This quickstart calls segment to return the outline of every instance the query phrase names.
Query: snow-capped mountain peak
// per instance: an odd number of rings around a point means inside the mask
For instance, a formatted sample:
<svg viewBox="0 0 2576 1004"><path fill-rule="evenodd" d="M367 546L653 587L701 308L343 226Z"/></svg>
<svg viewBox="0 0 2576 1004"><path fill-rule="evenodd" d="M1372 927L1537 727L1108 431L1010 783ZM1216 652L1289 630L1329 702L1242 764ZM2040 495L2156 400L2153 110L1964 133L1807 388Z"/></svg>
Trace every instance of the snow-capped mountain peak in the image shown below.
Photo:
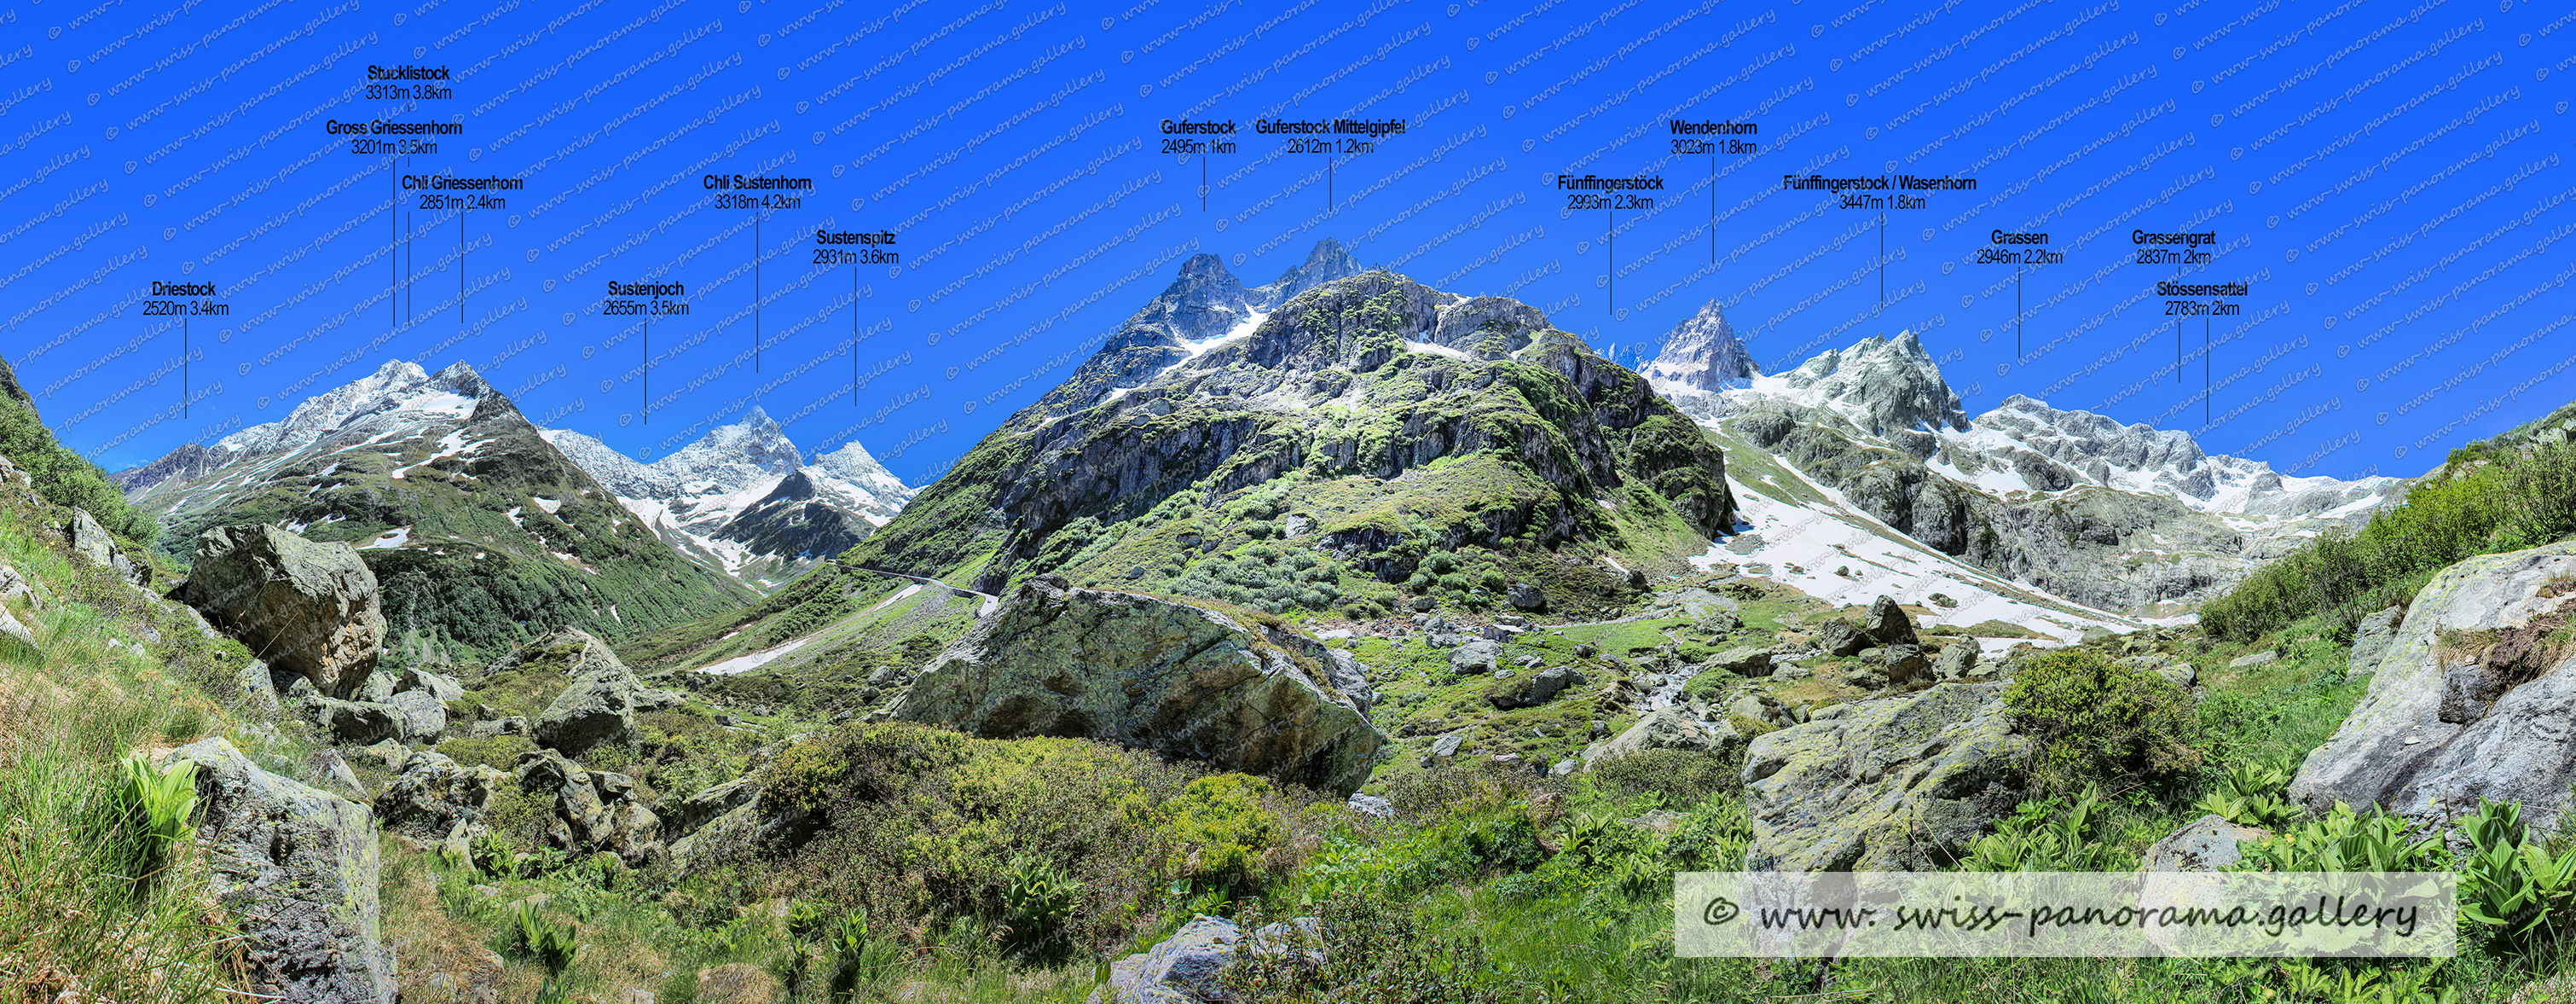
<svg viewBox="0 0 2576 1004"><path fill-rule="evenodd" d="M246 427L219 440L213 448L227 455L294 451L312 444L328 433L353 426L373 416L406 413L423 418L459 419L469 416L490 388L468 364L457 363L432 375L408 360L389 361L368 377L305 399L283 420Z"/></svg>
<svg viewBox="0 0 2576 1004"><path fill-rule="evenodd" d="M677 548L758 587L782 581L812 561L838 552L892 517L917 492L893 476L856 441L816 458L810 467L782 427L756 405L734 423L715 428L696 441L650 464L636 461L595 438L570 430L541 430L545 438L619 498L620 503Z"/></svg>
<svg viewBox="0 0 2576 1004"><path fill-rule="evenodd" d="M2361 510L2388 497L2398 479L2377 476L2348 481L2326 477L2285 478L2263 461L2206 453L2186 432L2156 429L2141 423L2125 425L2096 413L2058 409L2018 393L1974 420L1967 432L1945 436L1939 465L1988 490L2050 492L2086 484L2170 497L2202 512L2297 517Z"/></svg>
<svg viewBox="0 0 2576 1004"><path fill-rule="evenodd" d="M1713 391L1745 387L1760 371L1713 298L1693 317L1681 323L1665 338L1660 355L1639 370L1659 392L1670 393L1683 389Z"/></svg>

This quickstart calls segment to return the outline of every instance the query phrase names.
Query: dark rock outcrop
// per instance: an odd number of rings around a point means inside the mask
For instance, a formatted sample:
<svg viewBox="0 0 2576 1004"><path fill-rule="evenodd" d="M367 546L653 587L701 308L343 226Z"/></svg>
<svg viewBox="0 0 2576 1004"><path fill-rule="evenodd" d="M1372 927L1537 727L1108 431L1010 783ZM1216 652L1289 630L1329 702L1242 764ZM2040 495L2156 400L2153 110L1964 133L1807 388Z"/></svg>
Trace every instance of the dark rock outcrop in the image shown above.
<svg viewBox="0 0 2576 1004"><path fill-rule="evenodd" d="M1892 598L1881 594L1868 611L1861 628L1879 645L1914 644L1920 642L1910 618Z"/></svg>

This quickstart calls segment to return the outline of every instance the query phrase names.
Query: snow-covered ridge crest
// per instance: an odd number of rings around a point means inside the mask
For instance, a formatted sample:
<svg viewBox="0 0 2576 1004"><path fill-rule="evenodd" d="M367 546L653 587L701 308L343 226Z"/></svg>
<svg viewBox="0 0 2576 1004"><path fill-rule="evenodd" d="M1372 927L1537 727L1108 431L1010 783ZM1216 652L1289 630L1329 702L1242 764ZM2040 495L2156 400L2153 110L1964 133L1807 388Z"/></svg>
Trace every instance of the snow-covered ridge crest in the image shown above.
<svg viewBox="0 0 2576 1004"><path fill-rule="evenodd" d="M371 375L314 396L298 404L284 420L242 428L218 441L214 448L228 455L292 451L308 446L332 432L348 428L376 415L404 415L451 420L468 417L490 388L468 364L457 363L432 375L415 363L400 359L385 363Z"/></svg>
<svg viewBox="0 0 2576 1004"><path fill-rule="evenodd" d="M696 441L652 463L638 462L595 438L569 429L543 429L538 433L609 490L631 512L677 548L757 586L778 581L892 518L917 491L888 472L855 440L808 463L781 426L755 404L738 422L715 428Z"/></svg>

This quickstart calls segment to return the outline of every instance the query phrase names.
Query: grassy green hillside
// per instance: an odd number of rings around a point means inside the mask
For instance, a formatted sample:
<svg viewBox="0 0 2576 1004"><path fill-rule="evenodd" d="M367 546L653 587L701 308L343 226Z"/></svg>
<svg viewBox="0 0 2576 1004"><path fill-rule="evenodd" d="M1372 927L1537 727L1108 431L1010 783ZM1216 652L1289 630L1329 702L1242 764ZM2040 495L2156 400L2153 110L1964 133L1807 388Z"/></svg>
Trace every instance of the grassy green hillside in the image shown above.
<svg viewBox="0 0 2576 1004"><path fill-rule="evenodd" d="M1465 609L1497 608L1518 582L1540 588L1555 609L1575 614L1621 603L1634 594L1620 569L1676 571L1731 519L1721 457L1705 436L1629 371L1605 362L1559 331L1491 328L1423 349L1447 296L1378 271L1320 286L1283 306L1251 332L1117 394L1105 386L1078 388L1091 405L1058 416L1034 407L998 429L845 560L998 592L1028 575L1058 571L1076 582L1215 599L1277 611L1331 612L1359 619L1398 611L1418 598Z"/></svg>

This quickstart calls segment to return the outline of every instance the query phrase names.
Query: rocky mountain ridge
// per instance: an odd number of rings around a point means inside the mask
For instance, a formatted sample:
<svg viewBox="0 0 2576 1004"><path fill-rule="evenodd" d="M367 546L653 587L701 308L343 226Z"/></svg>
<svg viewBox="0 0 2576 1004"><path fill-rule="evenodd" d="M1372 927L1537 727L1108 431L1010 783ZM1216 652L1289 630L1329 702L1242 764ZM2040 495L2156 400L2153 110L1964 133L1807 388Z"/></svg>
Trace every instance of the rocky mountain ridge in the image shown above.
<svg viewBox="0 0 2576 1004"><path fill-rule="evenodd" d="M1596 598L1625 587L1626 559L1673 569L1732 524L1720 453L1637 375L1603 360L1527 305L1499 297L1459 298L1382 270L1351 275L1348 256L1327 240L1296 270L1262 290L1243 289L1215 255L1199 255L1068 380L1007 421L852 556L859 563L930 576L961 574L986 593L1026 575L1061 569L1078 583L1114 581L1238 602L1330 608L1347 596L1387 609L1405 600L1393 586L1498 602L1515 578L1531 584L1528 603L1549 589ZM1431 554L1464 550L1479 554L1481 582L1465 577L1454 555L1425 572ZM1312 538L1287 550L1263 542Z"/></svg>
<svg viewBox="0 0 2576 1004"><path fill-rule="evenodd" d="M1663 390L1702 425L1729 433L1730 442L1770 453L1828 497L1791 502L1809 511L1781 517L1782 522L1817 517L1894 530L1942 557L1918 555L1888 566L1884 575L1924 583L1963 580L1943 557L2112 614L2157 616L2178 614L2240 580L2263 561L2330 527L2359 525L2373 507L2396 496L2404 482L2384 476L2354 480L2282 477L2260 461L2206 454L2186 433L2120 423L2089 412L2061 410L2019 394L1971 420L1917 335L1903 332L1822 353L1795 369L1713 392L1668 381ZM1830 563L1837 557L1763 533L1767 546L1732 552L1771 565ZM1676 371L1716 365L1722 345L1697 346L1675 337L1658 365ZM1861 572L1862 586L1816 580L1824 596L1894 586ZM1946 569L1936 576L1900 570L1925 559Z"/></svg>
<svg viewBox="0 0 2576 1004"><path fill-rule="evenodd" d="M919 489L903 485L855 440L808 463L784 430L756 404L739 421L719 428L652 464L636 461L593 437L567 429L541 429L541 434L610 490L618 500L673 547L753 587L766 590L851 547L894 516Z"/></svg>
<svg viewBox="0 0 2576 1004"><path fill-rule="evenodd" d="M286 419L242 429L203 449L188 449L127 476L129 499L162 523L161 550L183 563L193 557L198 532L221 524L268 523L321 542L347 542L386 585L385 616L397 632L477 651L504 644L531 628L572 624L609 636L690 619L745 601L750 593L670 550L596 480L552 446L503 394L461 362L433 374L410 362L396 359L364 378L299 403Z"/></svg>

